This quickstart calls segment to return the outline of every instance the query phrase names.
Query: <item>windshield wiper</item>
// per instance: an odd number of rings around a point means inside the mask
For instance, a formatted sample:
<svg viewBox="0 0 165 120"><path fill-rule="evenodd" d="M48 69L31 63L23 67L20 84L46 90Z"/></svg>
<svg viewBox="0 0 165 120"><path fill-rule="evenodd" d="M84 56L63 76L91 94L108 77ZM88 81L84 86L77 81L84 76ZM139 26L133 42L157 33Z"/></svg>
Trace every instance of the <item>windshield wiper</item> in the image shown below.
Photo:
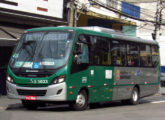
<svg viewBox="0 0 165 120"><path fill-rule="evenodd" d="M26 49L23 49L27 51L26 52L30 55L27 55L27 56L24 60L23 64L18 68L18 72L20 72L25 64L26 62L27 61L31 59L32 59L33 65L32 66L33 68L35 58L34 57L37 52L36 52L38 48L39 47L40 47L45 35L48 33L46 32L45 32L42 37L39 43L40 44L35 43L38 45L34 46L35 48L34 50L33 47L30 45L34 45L34 42L37 42L35 41L28 41L22 44L22 46L19 50L20 53L20 49L21 51L24 47ZM31 47L32 51L30 53L27 49L28 45L29 46ZM15 64L15 61L14 62Z"/></svg>
<svg viewBox="0 0 165 120"><path fill-rule="evenodd" d="M37 44L33 58L33 61L36 61L38 56L39 56L40 53L43 47L42 42L43 44L44 37L50 32L45 32L42 37L39 43L40 44Z"/></svg>

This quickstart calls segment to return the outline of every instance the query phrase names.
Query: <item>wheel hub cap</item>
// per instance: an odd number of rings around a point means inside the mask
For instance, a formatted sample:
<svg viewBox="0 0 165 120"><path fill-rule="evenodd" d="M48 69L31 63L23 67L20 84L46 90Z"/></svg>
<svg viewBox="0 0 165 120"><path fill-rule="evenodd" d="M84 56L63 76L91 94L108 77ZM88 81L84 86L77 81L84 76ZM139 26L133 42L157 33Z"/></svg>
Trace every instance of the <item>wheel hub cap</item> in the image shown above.
<svg viewBox="0 0 165 120"><path fill-rule="evenodd" d="M133 100L136 101L137 101L138 97L137 93L138 92L134 91L133 96Z"/></svg>
<svg viewBox="0 0 165 120"><path fill-rule="evenodd" d="M76 103L80 106L84 106L85 102L85 97L84 96L80 94L80 95L77 96L77 98Z"/></svg>

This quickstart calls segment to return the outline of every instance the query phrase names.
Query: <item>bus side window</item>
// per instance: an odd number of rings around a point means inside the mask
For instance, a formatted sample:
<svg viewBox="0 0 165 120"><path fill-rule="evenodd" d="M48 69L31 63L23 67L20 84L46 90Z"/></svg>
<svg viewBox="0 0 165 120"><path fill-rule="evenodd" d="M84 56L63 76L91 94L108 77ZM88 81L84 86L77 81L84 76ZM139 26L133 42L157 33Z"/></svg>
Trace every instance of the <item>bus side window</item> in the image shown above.
<svg viewBox="0 0 165 120"><path fill-rule="evenodd" d="M111 64L110 55L110 43L108 39L109 38L97 36L91 36L91 42L90 57L90 64L95 65L109 65Z"/></svg>
<svg viewBox="0 0 165 120"><path fill-rule="evenodd" d="M113 40L111 46L112 44L111 51L112 61L112 65L121 66L125 66L126 64L126 48L125 44L119 41L115 40Z"/></svg>
<svg viewBox="0 0 165 120"><path fill-rule="evenodd" d="M101 61L101 53L100 48L99 44L100 46L99 40L97 36L92 36L91 39L91 44L92 42L90 53L90 64L95 65L100 65Z"/></svg>
<svg viewBox="0 0 165 120"><path fill-rule="evenodd" d="M139 66L139 48L137 44L131 43L129 44L127 44L127 65L130 66L135 66L133 67Z"/></svg>
<svg viewBox="0 0 165 120"><path fill-rule="evenodd" d="M152 66L155 67L158 65L159 61L159 56L158 47L155 45L154 44L151 48L152 52Z"/></svg>
<svg viewBox="0 0 165 120"><path fill-rule="evenodd" d="M73 55L72 66L71 73L73 73L81 71L87 69L89 65L89 52L87 39L84 35L80 35L76 44L75 43L74 57Z"/></svg>
<svg viewBox="0 0 165 120"><path fill-rule="evenodd" d="M151 57L151 46L149 45L140 45L140 65L143 67L151 67L152 66Z"/></svg>

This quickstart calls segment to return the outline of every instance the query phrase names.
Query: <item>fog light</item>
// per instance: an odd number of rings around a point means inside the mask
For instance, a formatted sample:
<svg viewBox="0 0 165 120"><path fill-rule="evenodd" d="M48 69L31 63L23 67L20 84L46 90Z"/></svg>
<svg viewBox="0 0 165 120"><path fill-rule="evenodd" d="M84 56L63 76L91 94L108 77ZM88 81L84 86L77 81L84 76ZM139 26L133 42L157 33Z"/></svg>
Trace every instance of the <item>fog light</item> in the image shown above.
<svg viewBox="0 0 165 120"><path fill-rule="evenodd" d="M57 95L61 93L62 91L62 89L61 89L57 91Z"/></svg>

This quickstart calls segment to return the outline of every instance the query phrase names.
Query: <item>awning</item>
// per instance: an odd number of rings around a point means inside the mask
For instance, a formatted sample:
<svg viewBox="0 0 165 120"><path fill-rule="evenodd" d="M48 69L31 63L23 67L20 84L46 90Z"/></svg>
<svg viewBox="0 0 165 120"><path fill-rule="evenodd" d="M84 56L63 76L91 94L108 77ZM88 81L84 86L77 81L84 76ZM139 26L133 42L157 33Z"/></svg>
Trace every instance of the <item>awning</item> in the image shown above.
<svg viewBox="0 0 165 120"><path fill-rule="evenodd" d="M4 26L0 25L0 38L8 38L15 39L19 39L21 35L24 31L25 29L13 27L8 26Z"/></svg>
<svg viewBox="0 0 165 120"><path fill-rule="evenodd" d="M127 25L136 26L136 22L134 22L122 19L109 16L97 13L93 11L91 11L83 12L78 9L77 11L80 15L81 14L93 17L104 19L117 21L125 25Z"/></svg>
<svg viewBox="0 0 165 120"><path fill-rule="evenodd" d="M16 39L6 39L2 38L4 39L0 38L0 47L14 46L17 44L18 40Z"/></svg>
<svg viewBox="0 0 165 120"><path fill-rule="evenodd" d="M24 29L17 28L13 27L4 26L0 26L0 44L1 48L3 46L14 46L17 42L21 35L24 31Z"/></svg>

